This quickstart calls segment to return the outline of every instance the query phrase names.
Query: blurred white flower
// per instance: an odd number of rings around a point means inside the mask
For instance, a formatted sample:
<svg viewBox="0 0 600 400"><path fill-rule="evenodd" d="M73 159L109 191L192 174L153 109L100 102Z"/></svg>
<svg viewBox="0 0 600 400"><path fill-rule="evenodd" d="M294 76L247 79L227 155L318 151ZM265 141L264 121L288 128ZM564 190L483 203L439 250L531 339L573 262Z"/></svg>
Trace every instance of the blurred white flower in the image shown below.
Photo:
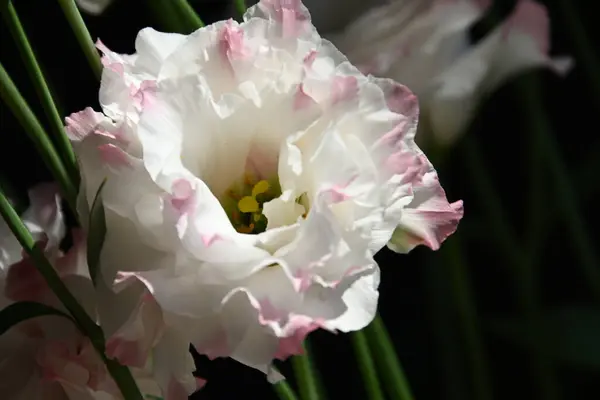
<svg viewBox="0 0 600 400"><path fill-rule="evenodd" d="M511 16L488 35L474 45L470 43L469 30L482 16L490 4L490 0L390 0L388 4L368 11L341 32L331 35L330 39L363 72L394 79L404 83L419 96L422 114L418 141L431 140L443 145L451 144L470 122L478 104L484 97L516 74L528 68L549 67L560 73L566 72L570 65L570 59L552 59L548 56L549 48L549 21L545 8L533 0L519 0Z"/></svg>
<svg viewBox="0 0 600 400"><path fill-rule="evenodd" d="M65 284L91 317L101 324L108 341L105 355L133 368L135 378L144 394L183 400L202 383L193 377L194 364L188 352L188 344L182 349L178 341L174 341L172 332L164 330L161 311L143 285L133 285L122 293L116 294L103 288L95 291L88 273L85 239L81 231L73 231L73 247L64 255L58 247L66 231L56 184L41 184L32 189L29 194L31 207L21 216L39 246L43 246L46 255ZM44 316L21 322L0 337L0 371L3 398L19 400L53 400L122 399L121 395L92 344L69 319L58 316ZM17 240L6 225L0 221L0 310L18 301L35 301L67 312L47 285L29 257L25 256Z"/></svg>
<svg viewBox="0 0 600 400"><path fill-rule="evenodd" d="M92 15L99 15L104 12L104 11L114 0L76 0L77 4L81 10Z"/></svg>
<svg viewBox="0 0 600 400"><path fill-rule="evenodd" d="M210 25L186 36L145 29L138 34L135 55L119 55L98 44L104 55L100 100L104 115L89 108L68 118L67 129L79 159L83 183L80 195L80 213L85 216L103 179L108 178L102 195L108 229L101 258L101 271L107 285L118 292L142 281L162 308L165 324L209 357L228 356L268 373L272 360L301 352L302 339L314 329L350 331L366 327L376 312L380 271L372 256L391 240L390 247L401 252L423 243L435 249L454 231L462 215L462 202L448 203L432 166L413 141L418 115L416 98L407 88L389 80L363 76L332 44L319 38L301 1L264 0L247 11L242 25L230 20Z"/></svg>

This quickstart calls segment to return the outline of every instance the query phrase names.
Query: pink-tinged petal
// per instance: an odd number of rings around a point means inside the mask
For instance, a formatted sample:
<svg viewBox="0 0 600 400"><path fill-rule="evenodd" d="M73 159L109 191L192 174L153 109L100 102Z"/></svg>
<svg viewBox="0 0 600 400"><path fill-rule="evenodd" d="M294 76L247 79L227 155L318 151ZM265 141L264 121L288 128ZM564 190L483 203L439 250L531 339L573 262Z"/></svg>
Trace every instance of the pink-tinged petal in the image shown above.
<svg viewBox="0 0 600 400"><path fill-rule="evenodd" d="M107 357L117 360L120 364L128 366L143 367L146 361L147 355L140 351L140 348L137 341L128 340L118 337L110 338L106 345L106 353Z"/></svg>
<svg viewBox="0 0 600 400"><path fill-rule="evenodd" d="M188 180L184 179L178 179L173 183L172 188L172 192L170 198L171 205L180 213L183 214L190 212L194 209L195 203L195 193L194 189L192 185ZM203 239L204 242L204 236Z"/></svg>
<svg viewBox="0 0 600 400"><path fill-rule="evenodd" d="M201 389L206 385L207 381L204 379L197 377L195 377L196 383L196 390L200 390Z"/></svg>
<svg viewBox="0 0 600 400"><path fill-rule="evenodd" d="M295 290L299 293L304 293L311 287L313 275L312 272L313 265L310 265L306 268L302 268L295 271L294 276L294 282L293 280Z"/></svg>
<svg viewBox="0 0 600 400"><path fill-rule="evenodd" d="M218 234L202 234L201 237L203 243L206 247L210 246L214 243L219 240L223 240L222 236Z"/></svg>
<svg viewBox="0 0 600 400"><path fill-rule="evenodd" d="M543 5L531 0L519 0L513 13L503 28L505 35L512 29L518 30L529 35L535 42L542 53L547 54L550 48L549 36L550 32L550 24L547 12Z"/></svg>
<svg viewBox="0 0 600 400"><path fill-rule="evenodd" d="M323 327L325 321L318 319L318 320L302 315L291 315L284 329L287 334L287 336L280 338L278 348L274 358L281 360L286 360L289 356L300 355L304 353L302 345L307 335L313 331Z"/></svg>
<svg viewBox="0 0 600 400"><path fill-rule="evenodd" d="M211 339L204 342L200 344L195 344L194 346L199 353L207 356L211 360L222 357L227 357L231 354L232 350L229 346L226 333L223 331L218 331Z"/></svg>
<svg viewBox="0 0 600 400"><path fill-rule="evenodd" d="M313 64L317 57L318 53L316 50L312 50L304 57L303 62L305 68L311 68Z"/></svg>
<svg viewBox="0 0 600 400"><path fill-rule="evenodd" d="M165 400L187 400L189 396L185 388L179 381L172 377L169 383L167 392Z"/></svg>
<svg viewBox="0 0 600 400"><path fill-rule="evenodd" d="M108 49L100 39L98 39L95 44L96 48L102 52L103 56L101 57L101 61L104 67L110 69L114 72L121 76L124 76L124 70L125 72L124 66L121 60L116 59L113 52Z"/></svg>
<svg viewBox="0 0 600 400"><path fill-rule="evenodd" d="M164 323L162 315L162 310L150 293L146 292L140 299L137 307L132 312L128 320L123 323L122 327L118 330L108 339L106 351L107 356L118 360L121 364L141 368L146 364L150 352L152 348L157 342L162 334L164 327Z"/></svg>
<svg viewBox="0 0 600 400"><path fill-rule="evenodd" d="M387 105L391 111L407 117L409 119L417 118L419 114L419 109L418 98L410 89L405 86L392 81L388 80L386 85L379 84L380 88L383 90Z"/></svg>
<svg viewBox="0 0 600 400"><path fill-rule="evenodd" d="M92 133L101 122L107 118L102 114L94 111L90 106L81 111L73 114L65 118L66 126L66 132L70 140L75 141L82 141L88 134Z"/></svg>
<svg viewBox="0 0 600 400"><path fill-rule="evenodd" d="M240 60L245 59L250 54L244 43L244 32L238 25L234 25L234 21L230 19L224 26L219 34L219 49L222 57L227 61Z"/></svg>
<svg viewBox="0 0 600 400"><path fill-rule="evenodd" d="M356 77L352 76L340 76L333 78L332 82L331 93L331 100L332 104L353 99L357 97L358 91L358 83Z"/></svg>
<svg viewBox="0 0 600 400"><path fill-rule="evenodd" d="M121 148L113 144L104 144L97 147L101 159L104 163L112 167L116 168L127 167L131 167L131 162L128 154L124 152Z"/></svg>
<svg viewBox="0 0 600 400"><path fill-rule="evenodd" d="M132 284L136 281L139 281L143 283L149 291L151 293L153 293L153 286L151 282L143 277L142 274L137 273L133 272L128 272L118 271L114 280L113 285L115 290L117 291Z"/></svg>
<svg viewBox="0 0 600 400"><path fill-rule="evenodd" d="M302 84L298 86L294 99L294 102L293 106L294 110L299 110L306 109L316 104L314 100L305 92Z"/></svg>
<svg viewBox="0 0 600 400"><path fill-rule="evenodd" d="M392 250L399 252L408 252L418 245L423 244L434 250L438 249L443 241L454 232L463 216L464 211L462 200L451 203L447 201L445 193L438 181L435 172L430 172L423 177L422 181L417 183L414 187L414 199L404 210L400 224L394 233L388 245Z"/></svg>
<svg viewBox="0 0 600 400"><path fill-rule="evenodd" d="M97 390L111 385L107 381L107 374L103 363L100 359L89 341L80 338L81 343L76 343L57 341L52 341L45 343L43 347L39 350L36 360L46 380L59 382L70 386L77 389L88 389Z"/></svg>
<svg viewBox="0 0 600 400"><path fill-rule="evenodd" d="M8 298L14 301L39 301L50 291L45 281L34 265L33 261L27 257L17 263L12 265L8 271L4 291L4 295Z"/></svg>
<svg viewBox="0 0 600 400"><path fill-rule="evenodd" d="M264 16L277 22L281 25L281 36L284 38L291 38L299 36L306 32L310 26L310 16L306 7L302 4L301 0L261 0L256 6L249 9L244 17L245 21L257 15Z"/></svg>
<svg viewBox="0 0 600 400"><path fill-rule="evenodd" d="M140 112L154 104L154 94L157 89L157 85L156 81L152 80L145 80L140 83L139 87L132 86L130 92L133 102L136 107Z"/></svg>

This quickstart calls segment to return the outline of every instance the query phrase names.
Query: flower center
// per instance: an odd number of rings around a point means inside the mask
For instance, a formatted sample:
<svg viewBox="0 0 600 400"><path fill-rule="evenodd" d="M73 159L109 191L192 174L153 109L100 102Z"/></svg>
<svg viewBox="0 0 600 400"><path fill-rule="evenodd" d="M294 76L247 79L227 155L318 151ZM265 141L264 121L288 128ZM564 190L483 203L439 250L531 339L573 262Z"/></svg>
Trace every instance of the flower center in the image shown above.
<svg viewBox="0 0 600 400"><path fill-rule="evenodd" d="M263 204L280 196L281 190L278 180L260 180L256 178L250 173L246 173L242 182L235 183L231 188L227 190L224 197L221 201L224 208L231 222L237 231L241 233L256 234L266 231L267 219L263 213Z"/></svg>

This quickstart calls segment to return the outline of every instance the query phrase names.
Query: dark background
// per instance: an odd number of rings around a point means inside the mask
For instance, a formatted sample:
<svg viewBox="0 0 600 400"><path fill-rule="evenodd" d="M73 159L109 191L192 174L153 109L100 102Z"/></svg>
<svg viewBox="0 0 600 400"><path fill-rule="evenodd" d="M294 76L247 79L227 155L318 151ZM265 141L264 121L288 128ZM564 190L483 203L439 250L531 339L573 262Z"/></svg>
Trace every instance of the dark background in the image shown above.
<svg viewBox="0 0 600 400"><path fill-rule="evenodd" d="M578 18L569 21L560 7L561 0L547 1L552 25L553 53L576 57L575 67L565 79L543 70L529 71L501 88L484 103L469 131L436 166L450 200L464 199L466 212L458 231L438 253L420 247L407 256L382 250L377 258L382 269L380 312L390 332L416 399L484 400L473 391L475 375L486 367L476 363L483 357L490 372L494 399L586 400L600 398L600 348L599 303L591 294L587 279L582 273L578 248L561 204L565 193L573 200L597 262L598 258L598 208L595 196L600 194L600 143L599 132L600 96L586 73L586 59L578 49L581 42L570 30L574 23L588 35L598 59L598 21L589 1L571 1ZM98 86L55 0L19 0L14 3L63 116L90 106L99 109L97 97ZM13 196L24 199L26 187L51 177L10 111L1 103L0 122L0 177L14 190ZM317 332L310 337L313 355L330 398L366 399L348 335ZM137 32L146 25L161 29L160 21L142 0L121 0L100 17L84 17L93 38L99 37L111 50L131 54ZM262 375L231 360L208 361L198 356L199 374L210 381L193 399L276 398ZM8 31L2 26L0 60L43 123L47 123ZM224 0L191 1L206 24L233 15L231 6ZM556 397L543 397L531 356L536 347L544 356ZM550 156L556 148L569 185L555 175ZM486 30L487 20L473 27L473 37L476 41ZM532 122L536 109L546 113L541 124ZM469 330L469 326L481 335L480 351ZM509 11L514 1L499 2L499 11ZM535 307L523 310L524 299L533 299ZM542 139L536 140L536 125L543 131ZM540 96L526 101L537 88ZM282 371L293 376L286 364ZM502 215L492 212L499 205Z"/></svg>

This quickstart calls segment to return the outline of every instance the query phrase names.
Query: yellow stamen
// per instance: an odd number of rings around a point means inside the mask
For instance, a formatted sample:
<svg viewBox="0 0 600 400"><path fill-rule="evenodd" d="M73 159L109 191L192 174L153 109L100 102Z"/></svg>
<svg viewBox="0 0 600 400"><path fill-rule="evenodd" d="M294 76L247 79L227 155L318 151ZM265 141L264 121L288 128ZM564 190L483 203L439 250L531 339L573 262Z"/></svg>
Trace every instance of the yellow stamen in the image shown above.
<svg viewBox="0 0 600 400"><path fill-rule="evenodd" d="M238 205L239 210L243 212L244 213L253 213L258 211L259 209L259 205L255 198L250 196L246 196L239 200Z"/></svg>
<svg viewBox="0 0 600 400"><path fill-rule="evenodd" d="M262 180L255 184L252 190L252 197L255 197L260 194L265 193L269 190L270 186L268 182L266 180Z"/></svg>

